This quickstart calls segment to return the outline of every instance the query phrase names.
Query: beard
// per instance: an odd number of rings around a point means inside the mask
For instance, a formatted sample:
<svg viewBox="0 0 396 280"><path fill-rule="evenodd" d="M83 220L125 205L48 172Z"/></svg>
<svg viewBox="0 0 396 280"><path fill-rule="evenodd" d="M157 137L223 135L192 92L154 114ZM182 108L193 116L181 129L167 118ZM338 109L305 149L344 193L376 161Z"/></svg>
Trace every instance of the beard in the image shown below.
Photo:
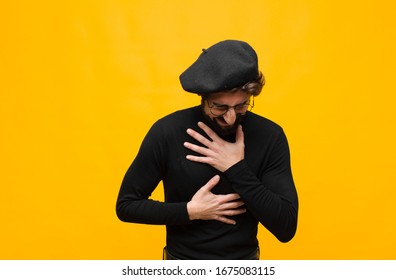
<svg viewBox="0 0 396 280"><path fill-rule="evenodd" d="M202 110L202 112L206 121L210 128L212 128L217 134L218 135L223 138L229 138L235 136L237 128L243 121L245 115L237 115L235 122L232 126L227 127L223 127L215 120L224 118L222 116L218 117L214 117L213 119Z"/></svg>

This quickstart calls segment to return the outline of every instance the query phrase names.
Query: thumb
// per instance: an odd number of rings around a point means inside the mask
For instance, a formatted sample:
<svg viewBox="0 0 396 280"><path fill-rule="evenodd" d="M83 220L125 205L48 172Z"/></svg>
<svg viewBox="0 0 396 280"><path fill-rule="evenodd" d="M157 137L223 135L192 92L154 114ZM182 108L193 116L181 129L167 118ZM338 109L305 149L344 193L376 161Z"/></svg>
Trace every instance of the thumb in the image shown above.
<svg viewBox="0 0 396 280"><path fill-rule="evenodd" d="M210 180L201 188L207 191L211 191L216 184L217 186L217 184L220 180L220 176L218 175L216 175L210 179Z"/></svg>
<svg viewBox="0 0 396 280"><path fill-rule="evenodd" d="M238 125L238 127L236 133L236 141L237 143L242 142L243 144L244 140L244 135L243 130L241 125Z"/></svg>

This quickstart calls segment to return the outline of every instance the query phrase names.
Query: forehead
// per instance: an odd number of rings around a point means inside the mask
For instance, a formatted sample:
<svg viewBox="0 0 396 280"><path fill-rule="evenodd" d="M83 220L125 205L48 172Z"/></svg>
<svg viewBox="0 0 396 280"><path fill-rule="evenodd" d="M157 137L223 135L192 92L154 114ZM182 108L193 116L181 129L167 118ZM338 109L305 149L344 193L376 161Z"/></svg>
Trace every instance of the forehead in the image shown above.
<svg viewBox="0 0 396 280"><path fill-rule="evenodd" d="M219 104L230 105L234 105L242 103L246 101L246 100L249 96L246 92L242 91L238 91L232 92L226 91L228 92L219 92L210 94L207 99L212 102L218 103Z"/></svg>

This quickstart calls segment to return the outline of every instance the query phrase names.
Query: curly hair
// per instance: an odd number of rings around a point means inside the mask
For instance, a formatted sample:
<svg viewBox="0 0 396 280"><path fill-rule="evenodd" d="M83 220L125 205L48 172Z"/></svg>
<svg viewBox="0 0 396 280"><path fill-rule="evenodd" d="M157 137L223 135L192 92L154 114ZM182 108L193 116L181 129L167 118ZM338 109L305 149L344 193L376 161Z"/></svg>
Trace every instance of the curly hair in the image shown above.
<svg viewBox="0 0 396 280"><path fill-rule="evenodd" d="M259 74L257 80L251 81L242 86L231 89L230 92L240 91L243 91L253 96L258 96L261 92L265 84L265 78L261 71Z"/></svg>
<svg viewBox="0 0 396 280"><path fill-rule="evenodd" d="M227 91L227 92L231 92L242 91L252 96L258 96L261 92L265 84L265 78L261 71L260 71L258 76L256 80L250 81L242 86L236 87L232 89ZM204 101L205 100L206 100L210 94L202 94L200 95Z"/></svg>

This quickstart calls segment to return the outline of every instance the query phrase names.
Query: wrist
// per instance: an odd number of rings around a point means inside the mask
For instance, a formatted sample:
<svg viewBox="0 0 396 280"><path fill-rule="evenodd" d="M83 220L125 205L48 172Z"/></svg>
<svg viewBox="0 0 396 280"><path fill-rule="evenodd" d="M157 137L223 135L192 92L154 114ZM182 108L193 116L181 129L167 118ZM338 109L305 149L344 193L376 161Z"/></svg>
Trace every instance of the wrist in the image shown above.
<svg viewBox="0 0 396 280"><path fill-rule="evenodd" d="M243 158L230 164L225 168L224 169L222 172L224 173L225 172L234 166L235 166L239 163L244 160Z"/></svg>
<svg viewBox="0 0 396 280"><path fill-rule="evenodd" d="M187 203L186 208L187 206L187 211L189 218L190 221L195 220L199 219L198 218L194 207L192 202L191 201Z"/></svg>

